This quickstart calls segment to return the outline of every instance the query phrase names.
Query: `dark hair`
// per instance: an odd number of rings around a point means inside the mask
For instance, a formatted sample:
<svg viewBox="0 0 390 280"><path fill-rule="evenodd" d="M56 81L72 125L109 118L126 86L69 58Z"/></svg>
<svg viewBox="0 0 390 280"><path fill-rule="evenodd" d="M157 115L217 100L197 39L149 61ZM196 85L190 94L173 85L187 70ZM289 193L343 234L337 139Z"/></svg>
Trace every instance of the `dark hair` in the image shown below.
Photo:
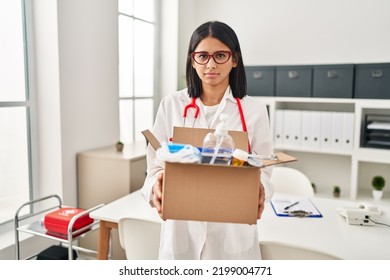
<svg viewBox="0 0 390 280"><path fill-rule="evenodd" d="M186 71L186 80L188 89L188 93L191 98L193 97L197 98L200 97L202 90L201 81L197 74L196 70L192 66L192 59L191 55L195 50L200 41L209 36L217 39L227 46L233 54L233 58L238 65L230 71L229 78L229 82L234 98L243 98L246 94L247 87L245 71L239 42L236 34L233 29L224 23L216 21L209 21L199 26L193 33L190 40L187 56Z"/></svg>

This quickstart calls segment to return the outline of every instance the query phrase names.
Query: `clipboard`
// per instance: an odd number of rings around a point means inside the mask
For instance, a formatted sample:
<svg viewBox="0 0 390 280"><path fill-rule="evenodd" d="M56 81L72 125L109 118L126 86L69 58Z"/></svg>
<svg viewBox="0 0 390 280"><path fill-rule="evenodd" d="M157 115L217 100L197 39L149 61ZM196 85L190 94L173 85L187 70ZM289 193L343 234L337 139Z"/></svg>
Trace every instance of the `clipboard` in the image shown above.
<svg viewBox="0 0 390 280"><path fill-rule="evenodd" d="M320 218L324 216L321 213L313 203L308 197L289 195L274 194L273 198L271 199L270 203L276 215L282 217L299 217ZM295 213L305 213L304 215L294 214Z"/></svg>

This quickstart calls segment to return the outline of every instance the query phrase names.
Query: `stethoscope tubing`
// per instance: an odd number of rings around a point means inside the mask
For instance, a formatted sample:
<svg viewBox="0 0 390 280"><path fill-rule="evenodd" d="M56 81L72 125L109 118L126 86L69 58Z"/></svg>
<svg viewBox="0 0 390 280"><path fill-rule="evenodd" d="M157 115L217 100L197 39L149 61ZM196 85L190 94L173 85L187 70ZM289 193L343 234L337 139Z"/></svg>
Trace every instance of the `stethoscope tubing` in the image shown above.
<svg viewBox="0 0 390 280"><path fill-rule="evenodd" d="M183 114L183 127L185 127L185 122L187 117L187 113L190 108L194 108L195 110L194 118L193 122L192 127L194 127L195 122L199 115L200 108L199 107L196 103L196 98L191 98L191 102L185 106ZM235 98L236 100L239 112L242 125L242 128L244 132L247 132L247 128L244 113L242 107L241 101L239 98ZM251 149L250 142L248 138L248 150L250 153Z"/></svg>

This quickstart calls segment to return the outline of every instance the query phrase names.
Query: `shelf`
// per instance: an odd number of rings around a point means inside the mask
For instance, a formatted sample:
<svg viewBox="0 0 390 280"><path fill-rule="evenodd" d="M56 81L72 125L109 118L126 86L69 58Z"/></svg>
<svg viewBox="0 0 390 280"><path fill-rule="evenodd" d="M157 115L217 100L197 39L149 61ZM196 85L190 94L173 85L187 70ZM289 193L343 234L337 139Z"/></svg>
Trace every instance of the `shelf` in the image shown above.
<svg viewBox="0 0 390 280"><path fill-rule="evenodd" d="M356 160L360 161L376 163L390 164L390 150L383 149L367 148L359 148L357 153L356 154Z"/></svg>
<svg viewBox="0 0 390 280"><path fill-rule="evenodd" d="M363 147L359 147L361 144L361 132L364 121L367 114L390 114L390 99L383 99L379 100L371 99L336 98L294 97L287 97L267 96L265 97L255 97L260 99L268 105L271 129L275 135L275 129L279 129L284 126L280 122L280 115L275 114L279 110L295 110L303 112L307 111L330 112L340 112L353 113L354 119L350 126L344 126L351 128L352 146L348 147L348 150L338 148L337 150L329 148L323 149L316 147L307 147L299 146L299 143L288 145L278 142L274 143L274 148L275 152L282 151L297 157L298 161L290 166L300 170L306 174L312 182L316 183L318 190L316 195L331 198L333 197L332 190L332 185L340 185L342 189L341 199L366 201L374 203L370 191L369 181L371 177L376 174L384 174L385 178L390 182L388 175L390 172L390 149L386 149ZM385 193L385 198L375 203L390 204L389 193ZM288 127L292 126L295 122L290 122ZM272 139L276 139L274 134ZM280 131L276 131L280 135Z"/></svg>
<svg viewBox="0 0 390 280"><path fill-rule="evenodd" d="M357 195L357 200L363 202L367 202L368 204L372 204L380 206L381 205L389 205L390 203L390 197L389 193L384 192L382 199L380 200L374 200L372 194L371 190L360 190L358 196Z"/></svg>
<svg viewBox="0 0 390 280"><path fill-rule="evenodd" d="M68 247L69 259L73 259L72 249L76 249L80 251L93 254L97 254L97 250L91 250L84 247L73 245L73 242L98 229L99 227L99 220L94 220L89 224L77 230L72 231L72 235L54 233L47 231L43 221L44 217L52 211L52 210L67 207L62 204L62 199L57 195L53 194L45 197L27 202L20 206L16 212L14 228L15 232L15 239L16 259L21 260L21 245L19 232L56 241L65 246ZM73 230L76 221L81 218L87 215L91 212L103 206L105 204L101 204L85 210L77 212L69 220L66 228L68 233L72 228ZM33 206L38 205L43 206L43 203L46 203L46 207L38 210L38 208ZM24 259L31 259L39 254L36 253ZM33 209L32 211L26 214L24 210Z"/></svg>
<svg viewBox="0 0 390 280"><path fill-rule="evenodd" d="M346 156L352 156L352 151L334 150L332 150L328 149L324 150L309 148L300 147L286 146L282 146L278 145L273 147L275 148L273 149L278 150L291 151L309 153L325 154L329 155Z"/></svg>
<svg viewBox="0 0 390 280"><path fill-rule="evenodd" d="M18 231L38 236L42 237L61 242L67 242L68 236L66 235L57 234L53 232L48 232L45 227L42 223L41 221L35 221L35 222L28 224L26 224L17 228ZM73 232L72 242L86 235L87 234L96 230L99 228L99 221L95 220L93 223L86 226L78 230Z"/></svg>
<svg viewBox="0 0 390 280"><path fill-rule="evenodd" d="M272 102L277 102L298 103L321 103L326 104L324 103L337 104L354 104L356 101L356 99L342 98L323 98L303 97L260 97L256 96L256 98L262 99L263 101L271 103Z"/></svg>

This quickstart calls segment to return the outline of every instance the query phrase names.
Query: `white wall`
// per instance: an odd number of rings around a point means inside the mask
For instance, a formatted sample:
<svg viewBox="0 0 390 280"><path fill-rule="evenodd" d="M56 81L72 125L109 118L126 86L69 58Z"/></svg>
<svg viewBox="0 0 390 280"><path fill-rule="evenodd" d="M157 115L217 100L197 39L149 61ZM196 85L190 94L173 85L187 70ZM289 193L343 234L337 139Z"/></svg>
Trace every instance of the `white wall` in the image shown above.
<svg viewBox="0 0 390 280"><path fill-rule="evenodd" d="M119 124L118 49L118 14L117 1L109 0L63 0L58 2L58 31L60 86L61 145L62 178L63 197L65 202L71 205L77 205L77 199L76 154L81 151L104 146L113 145L119 138Z"/></svg>
<svg viewBox="0 0 390 280"><path fill-rule="evenodd" d="M116 0L34 0L32 4L34 17L34 52L35 56L34 71L35 81L33 90L36 95L37 116L32 116L37 119L38 126L33 127L33 134L38 150L38 161L34 162L34 182L38 184L39 191L38 198L50 194L57 194L61 196L65 205L77 205L77 177L76 156L78 152L114 144L119 138L118 67L118 34L117 27L118 13ZM0 259L14 259L13 249L8 248L0 252ZM10 243L14 240L11 236ZM26 243L27 248L31 247Z"/></svg>
<svg viewBox="0 0 390 280"><path fill-rule="evenodd" d="M179 0L165 0L160 2L161 8L161 13L160 17L161 25L159 28L160 34L159 36L161 45L156 47L161 51L160 62L160 67L161 71L158 73L160 81L160 92L163 97L177 90L178 72L178 34L179 30L178 15L178 4Z"/></svg>
<svg viewBox="0 0 390 280"><path fill-rule="evenodd" d="M184 0L180 1L179 32L179 88L185 87L185 65L185 56L191 34L196 27L209 20L218 20L228 23L236 32L240 40L245 65L315 64L390 62L390 0L284 0Z"/></svg>
<svg viewBox="0 0 390 280"><path fill-rule="evenodd" d="M39 187L41 191L40 196L53 193L57 193L62 196L65 204L72 205L77 205L77 198L76 155L80 151L113 144L119 137L118 75L117 32L117 6L116 1L106 0L97 1L91 0L73 0L61 1L39 0L34 3L36 65L38 115L39 171Z"/></svg>
<svg viewBox="0 0 390 280"><path fill-rule="evenodd" d="M34 40L33 45L34 52L31 56L35 59L30 73L35 74L33 78L35 87L31 88L36 107L32 131L34 136L35 146L38 150L37 160L33 165L34 174L33 174L35 189L40 190L36 197L40 197L54 193L62 196L62 173L61 150L61 135L59 65L58 50L58 33L57 10L57 1L43 0L38 0L33 2L33 28L27 36L32 35Z"/></svg>

